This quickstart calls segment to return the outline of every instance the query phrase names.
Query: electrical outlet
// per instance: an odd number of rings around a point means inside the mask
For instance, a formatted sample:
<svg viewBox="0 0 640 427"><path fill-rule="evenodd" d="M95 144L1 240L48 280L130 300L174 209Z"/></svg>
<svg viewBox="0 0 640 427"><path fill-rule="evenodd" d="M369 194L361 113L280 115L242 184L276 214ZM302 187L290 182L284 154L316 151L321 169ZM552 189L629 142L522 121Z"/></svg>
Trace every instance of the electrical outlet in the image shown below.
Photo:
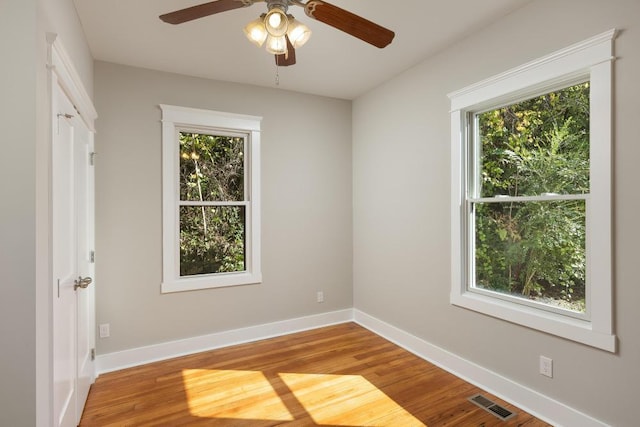
<svg viewBox="0 0 640 427"><path fill-rule="evenodd" d="M317 294L317 303L323 303L324 301L324 295L323 291L318 291Z"/></svg>
<svg viewBox="0 0 640 427"><path fill-rule="evenodd" d="M553 360L550 358L541 355L539 361L539 370L540 374L548 377L551 378L553 377Z"/></svg>
<svg viewBox="0 0 640 427"><path fill-rule="evenodd" d="M99 327L99 334L100 338L106 338L110 336L110 324L106 323L108 324L100 324Z"/></svg>

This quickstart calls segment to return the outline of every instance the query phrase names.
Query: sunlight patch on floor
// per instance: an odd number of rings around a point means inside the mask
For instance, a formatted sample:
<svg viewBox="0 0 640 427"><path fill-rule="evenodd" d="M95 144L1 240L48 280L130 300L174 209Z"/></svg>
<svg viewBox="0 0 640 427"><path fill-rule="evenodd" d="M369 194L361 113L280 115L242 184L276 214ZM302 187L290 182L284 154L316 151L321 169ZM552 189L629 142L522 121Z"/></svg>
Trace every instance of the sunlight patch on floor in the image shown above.
<svg viewBox="0 0 640 427"><path fill-rule="evenodd" d="M186 369L182 371L183 381L189 408L191 415L204 418L223 418L249 420L259 420L292 421L294 418L262 372L256 371L218 370Z"/></svg>
<svg viewBox="0 0 640 427"><path fill-rule="evenodd" d="M349 425L370 426L400 425L405 427L426 426L363 377L352 375L332 375L281 373L280 377L317 424L326 425L344 425L347 419Z"/></svg>

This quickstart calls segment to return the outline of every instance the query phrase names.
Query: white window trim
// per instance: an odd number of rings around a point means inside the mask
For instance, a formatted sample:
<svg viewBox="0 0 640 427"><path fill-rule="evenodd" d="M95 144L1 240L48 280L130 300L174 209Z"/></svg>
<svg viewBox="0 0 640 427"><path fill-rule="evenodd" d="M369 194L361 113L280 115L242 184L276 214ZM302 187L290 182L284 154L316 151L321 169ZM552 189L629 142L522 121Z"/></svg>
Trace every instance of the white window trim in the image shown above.
<svg viewBox="0 0 640 427"><path fill-rule="evenodd" d="M452 187L451 212L452 265L451 270L452 282L450 300L452 304L611 352L616 352L616 338L613 333L612 274L612 183L611 174L612 152L612 90L613 42L617 31L613 29L606 32L501 74L449 94L451 102L451 183ZM470 291L467 284L466 217L468 158L466 151L469 128L469 114L526 99L586 79L590 80L590 183L590 194L587 201L587 309L589 316L577 318L497 298L488 293Z"/></svg>
<svg viewBox="0 0 640 427"><path fill-rule="evenodd" d="M261 117L243 115L168 105L160 105L162 112L162 156L163 202L163 279L160 292L165 293L261 283L260 232L260 129ZM245 153L246 164L245 173L248 177L249 189L246 195L246 248L245 271L241 272L209 274L193 276L181 277L179 266L179 217L178 213L179 191L179 150L178 137L179 131L212 131L241 133L247 136L248 153Z"/></svg>

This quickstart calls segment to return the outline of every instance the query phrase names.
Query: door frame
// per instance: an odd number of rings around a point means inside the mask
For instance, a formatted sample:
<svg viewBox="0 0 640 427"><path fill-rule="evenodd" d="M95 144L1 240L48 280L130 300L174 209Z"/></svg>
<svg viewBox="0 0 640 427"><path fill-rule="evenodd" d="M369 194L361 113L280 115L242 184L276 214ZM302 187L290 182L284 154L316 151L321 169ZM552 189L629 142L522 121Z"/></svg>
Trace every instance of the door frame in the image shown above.
<svg viewBox="0 0 640 427"><path fill-rule="evenodd" d="M51 281L53 276L52 229L52 146L55 124L51 118L53 114L53 91L56 85L61 87L73 104L90 133L91 144L93 141L97 113L92 102L72 61L56 33L46 33L47 45L46 108L41 111L47 118L47 134L40 141L47 141L41 145L41 151L37 159L39 178L36 179L41 195L36 197L40 205L36 227L37 256L36 317L37 332L36 347L36 422L38 426L50 426L53 422L53 300L54 296Z"/></svg>

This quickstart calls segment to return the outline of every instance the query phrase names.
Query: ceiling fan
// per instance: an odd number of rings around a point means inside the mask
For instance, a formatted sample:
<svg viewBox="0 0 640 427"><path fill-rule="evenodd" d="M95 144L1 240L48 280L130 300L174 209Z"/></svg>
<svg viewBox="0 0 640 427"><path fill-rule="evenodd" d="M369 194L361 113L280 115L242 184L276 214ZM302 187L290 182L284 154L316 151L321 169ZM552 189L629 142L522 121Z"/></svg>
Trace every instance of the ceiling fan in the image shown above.
<svg viewBox="0 0 640 427"><path fill-rule="evenodd" d="M303 24L297 21L288 11L289 6L303 6L306 16L331 26L379 48L383 48L390 44L395 36L394 32L368 20L322 0L309 0L305 2L298 0L217 0L161 15L160 20L172 24L179 24L211 15L236 9L250 6L258 2L266 2L268 11L255 20L249 23L244 29L246 35L252 43L261 46L266 42L266 50L275 55L276 64L281 67L296 64L295 49L302 46L310 37L311 31Z"/></svg>

